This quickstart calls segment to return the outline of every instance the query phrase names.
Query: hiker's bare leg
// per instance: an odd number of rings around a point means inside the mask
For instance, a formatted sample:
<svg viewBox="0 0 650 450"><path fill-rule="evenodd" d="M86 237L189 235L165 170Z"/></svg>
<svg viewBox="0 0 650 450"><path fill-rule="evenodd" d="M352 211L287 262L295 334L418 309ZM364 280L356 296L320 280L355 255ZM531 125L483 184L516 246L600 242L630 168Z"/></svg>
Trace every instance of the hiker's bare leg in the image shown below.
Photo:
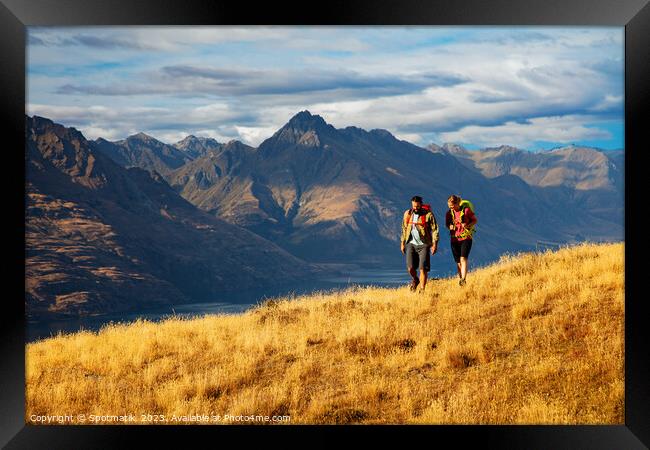
<svg viewBox="0 0 650 450"><path fill-rule="evenodd" d="M428 273L427 271L423 270L421 270L420 273L420 289L423 290L425 289L427 281Z"/></svg>
<svg viewBox="0 0 650 450"><path fill-rule="evenodd" d="M460 274L462 279L464 279L466 278L468 263L468 261L466 257L461 257L460 260Z"/></svg>
<svg viewBox="0 0 650 450"><path fill-rule="evenodd" d="M462 278L461 267L461 263L459 262L460 263L456 263L458 275L461 279Z"/></svg>
<svg viewBox="0 0 650 450"><path fill-rule="evenodd" d="M408 271L413 280L416 281L418 280L417 271L414 267L413 268L409 268Z"/></svg>

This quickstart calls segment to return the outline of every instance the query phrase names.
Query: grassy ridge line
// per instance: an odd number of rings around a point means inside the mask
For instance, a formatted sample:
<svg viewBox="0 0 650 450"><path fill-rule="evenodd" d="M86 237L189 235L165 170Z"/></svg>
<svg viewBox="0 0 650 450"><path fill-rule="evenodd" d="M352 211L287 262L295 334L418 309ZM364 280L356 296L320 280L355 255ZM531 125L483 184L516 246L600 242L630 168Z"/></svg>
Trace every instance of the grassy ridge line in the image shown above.
<svg viewBox="0 0 650 450"><path fill-rule="evenodd" d="M455 278L431 281L422 296L401 288L356 287L345 291L276 300L239 315L212 315L190 320L172 319L159 323L140 321L127 325L110 325L97 333L83 332L51 338L26 345L26 421L33 414L133 414L139 422L142 414L183 415L202 414L291 415L291 423L461 423L504 424L508 423L624 424L624 245L620 244L586 244L553 252L505 256L497 263L471 272L466 287L459 287Z"/></svg>

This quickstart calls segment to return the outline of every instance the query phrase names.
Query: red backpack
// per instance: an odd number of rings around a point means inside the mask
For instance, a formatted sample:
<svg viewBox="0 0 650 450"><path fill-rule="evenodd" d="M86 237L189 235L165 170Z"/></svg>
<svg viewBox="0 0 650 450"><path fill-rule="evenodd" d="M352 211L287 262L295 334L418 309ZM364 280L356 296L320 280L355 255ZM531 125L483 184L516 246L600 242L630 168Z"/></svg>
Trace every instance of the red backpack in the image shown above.
<svg viewBox="0 0 650 450"><path fill-rule="evenodd" d="M421 209L425 211L425 213L420 215L419 218L420 222L416 222L422 226L426 227L427 225L426 220L426 216L428 212L431 212L431 208L430 204L422 204ZM413 215L413 209L409 210L409 225L416 223L411 221L412 213Z"/></svg>

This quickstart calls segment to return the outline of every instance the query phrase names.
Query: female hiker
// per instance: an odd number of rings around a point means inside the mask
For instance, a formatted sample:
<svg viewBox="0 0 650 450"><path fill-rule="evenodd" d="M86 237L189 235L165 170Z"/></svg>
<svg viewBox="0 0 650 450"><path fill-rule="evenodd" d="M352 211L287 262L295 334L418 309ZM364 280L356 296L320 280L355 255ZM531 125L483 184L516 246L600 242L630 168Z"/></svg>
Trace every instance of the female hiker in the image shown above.
<svg viewBox="0 0 650 450"><path fill-rule="evenodd" d="M448 204L449 210L446 214L446 227L450 230L451 240L451 248L454 259L456 263L460 286L465 285L468 266L468 259L472 244L472 238L474 231L474 225L478 222L473 210L473 205L468 200L464 200L455 195L451 195L448 199Z"/></svg>

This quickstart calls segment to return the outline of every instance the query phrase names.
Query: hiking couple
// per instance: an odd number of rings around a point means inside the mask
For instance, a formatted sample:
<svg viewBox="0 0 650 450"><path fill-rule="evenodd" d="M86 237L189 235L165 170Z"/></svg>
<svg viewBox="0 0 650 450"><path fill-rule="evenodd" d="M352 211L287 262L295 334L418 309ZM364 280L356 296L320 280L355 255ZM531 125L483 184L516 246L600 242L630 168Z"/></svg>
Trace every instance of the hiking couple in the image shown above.
<svg viewBox="0 0 650 450"><path fill-rule="evenodd" d="M409 290L414 291L420 286L419 292L424 292L430 267L430 256L437 252L439 236L438 226L434 215L429 205L423 204L422 196L414 196L411 200L411 208L404 212L401 237L401 252L406 255L407 270L412 279ZM447 204L450 210L446 212L445 225L450 232L451 238L451 250L456 263L460 286L465 285L468 265L468 257L471 249L474 226L477 222L471 203L455 195L450 195ZM418 278L417 269L421 272Z"/></svg>

